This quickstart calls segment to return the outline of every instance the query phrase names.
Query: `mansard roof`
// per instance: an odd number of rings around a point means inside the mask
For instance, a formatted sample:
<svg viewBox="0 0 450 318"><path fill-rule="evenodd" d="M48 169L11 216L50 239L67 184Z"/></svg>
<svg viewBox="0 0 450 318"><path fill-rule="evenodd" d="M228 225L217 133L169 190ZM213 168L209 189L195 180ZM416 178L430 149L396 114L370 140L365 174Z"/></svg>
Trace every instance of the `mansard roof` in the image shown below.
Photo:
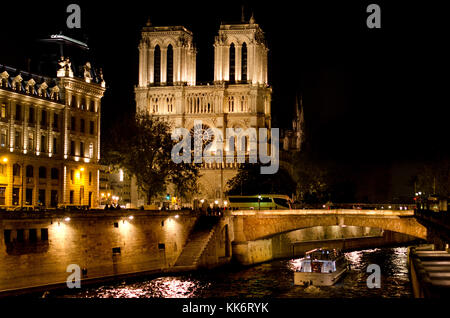
<svg viewBox="0 0 450 318"><path fill-rule="evenodd" d="M61 102L60 90L57 79L43 76L24 71L8 66L0 64L0 88L13 91L15 92L33 96L39 98L45 98L57 102Z"/></svg>

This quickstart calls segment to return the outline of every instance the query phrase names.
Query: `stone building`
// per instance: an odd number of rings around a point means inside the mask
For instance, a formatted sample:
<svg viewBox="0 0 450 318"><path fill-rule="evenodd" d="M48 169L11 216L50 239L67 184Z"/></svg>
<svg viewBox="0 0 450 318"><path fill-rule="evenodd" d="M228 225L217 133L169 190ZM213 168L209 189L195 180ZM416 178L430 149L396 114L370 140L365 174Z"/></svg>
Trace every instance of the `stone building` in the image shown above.
<svg viewBox="0 0 450 318"><path fill-rule="evenodd" d="M252 16L250 20L232 24L222 23L215 38L214 49L214 82L199 85L196 81L196 49L194 45L192 32L182 26L152 26L150 20L142 30L139 48L139 82L135 90L137 111L144 111L171 121L176 128L181 127L192 130L196 120L202 120L203 131L213 128L220 129L225 137L227 128L271 128L271 100L272 90L269 86L267 74L267 48L263 31ZM204 163L201 174L199 198L214 200L224 199L223 194L226 189L226 182L237 173L237 163ZM225 152L229 148L225 144Z"/></svg>
<svg viewBox="0 0 450 318"><path fill-rule="evenodd" d="M61 58L56 77L51 78L25 72L6 66L0 66L0 207L12 206L41 205L51 208L63 203L89 205L93 207L98 206L99 168L98 161L100 157L100 101L105 90L105 83L102 76L94 76L90 64L86 63L80 76L72 70L70 59Z"/></svg>

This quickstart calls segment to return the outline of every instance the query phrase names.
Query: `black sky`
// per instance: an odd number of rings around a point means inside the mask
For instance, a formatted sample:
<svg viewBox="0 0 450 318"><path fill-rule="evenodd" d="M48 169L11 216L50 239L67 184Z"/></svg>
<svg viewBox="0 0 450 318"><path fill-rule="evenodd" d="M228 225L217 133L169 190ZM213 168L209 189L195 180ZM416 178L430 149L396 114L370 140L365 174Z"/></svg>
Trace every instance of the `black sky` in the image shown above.
<svg viewBox="0 0 450 318"><path fill-rule="evenodd" d="M79 1L67 1L2 4L0 15L2 17L0 63L22 68L26 68L26 58L34 54L28 49L34 40L60 32L71 34L65 25L67 4L75 2L81 5L82 27L77 36L86 36L97 65L103 67L108 89L103 100L103 136L107 136L112 123L135 109L133 88L138 78L138 45L141 29L149 16L154 25L184 25L193 32L198 50L197 61L197 82L213 80L213 42L221 21L240 21L241 5L245 5L246 20L253 12L257 23L265 30L269 48L269 81L273 89L273 127L289 127L293 113L296 94L302 93L306 120L308 141L314 154L334 160L390 169L407 165L412 166L438 154L448 155L448 65L446 10L440 2L414 3L410 1L306 1L240 2L148 1L143 2ZM368 29L366 25L366 6L375 2L381 6L382 29ZM399 173L405 179L410 171Z"/></svg>

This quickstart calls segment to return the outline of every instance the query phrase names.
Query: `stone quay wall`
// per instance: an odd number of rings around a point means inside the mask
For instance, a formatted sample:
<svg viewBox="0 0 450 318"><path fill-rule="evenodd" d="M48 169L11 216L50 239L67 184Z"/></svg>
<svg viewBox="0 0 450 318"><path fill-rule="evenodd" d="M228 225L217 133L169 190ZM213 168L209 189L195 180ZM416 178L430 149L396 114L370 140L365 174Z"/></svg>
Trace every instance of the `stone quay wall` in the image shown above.
<svg viewBox="0 0 450 318"><path fill-rule="evenodd" d="M71 272L67 272L68 265L75 264L87 270L87 275L82 275L82 279L91 279L147 271L163 271L173 265L183 248L191 230L197 219L195 215L181 211L173 212L120 210L118 211L94 211L73 213L63 212L41 213L22 215L3 212L0 216L0 292L45 285L64 284Z"/></svg>

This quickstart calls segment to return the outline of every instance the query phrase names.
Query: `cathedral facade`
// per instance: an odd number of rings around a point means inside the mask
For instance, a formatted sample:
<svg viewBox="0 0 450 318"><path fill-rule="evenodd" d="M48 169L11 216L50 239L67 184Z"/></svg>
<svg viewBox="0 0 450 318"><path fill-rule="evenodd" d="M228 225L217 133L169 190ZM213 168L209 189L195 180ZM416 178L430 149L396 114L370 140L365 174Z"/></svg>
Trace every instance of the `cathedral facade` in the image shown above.
<svg viewBox="0 0 450 318"><path fill-rule="evenodd" d="M250 21L233 24L221 24L214 45L214 81L206 84L196 84L196 51L192 32L182 26L152 26L149 21L142 31L142 35L139 47L139 82L135 89L137 112L146 112L170 121L174 128L194 129L194 121L201 120L203 129L213 128L221 130L225 137L227 128L240 128L244 130L251 128L271 128L271 97L272 91L268 84L267 69L267 56L268 50L263 32L252 16ZM237 163L204 163L201 171L199 199L203 199L223 201L227 181L237 173Z"/></svg>

